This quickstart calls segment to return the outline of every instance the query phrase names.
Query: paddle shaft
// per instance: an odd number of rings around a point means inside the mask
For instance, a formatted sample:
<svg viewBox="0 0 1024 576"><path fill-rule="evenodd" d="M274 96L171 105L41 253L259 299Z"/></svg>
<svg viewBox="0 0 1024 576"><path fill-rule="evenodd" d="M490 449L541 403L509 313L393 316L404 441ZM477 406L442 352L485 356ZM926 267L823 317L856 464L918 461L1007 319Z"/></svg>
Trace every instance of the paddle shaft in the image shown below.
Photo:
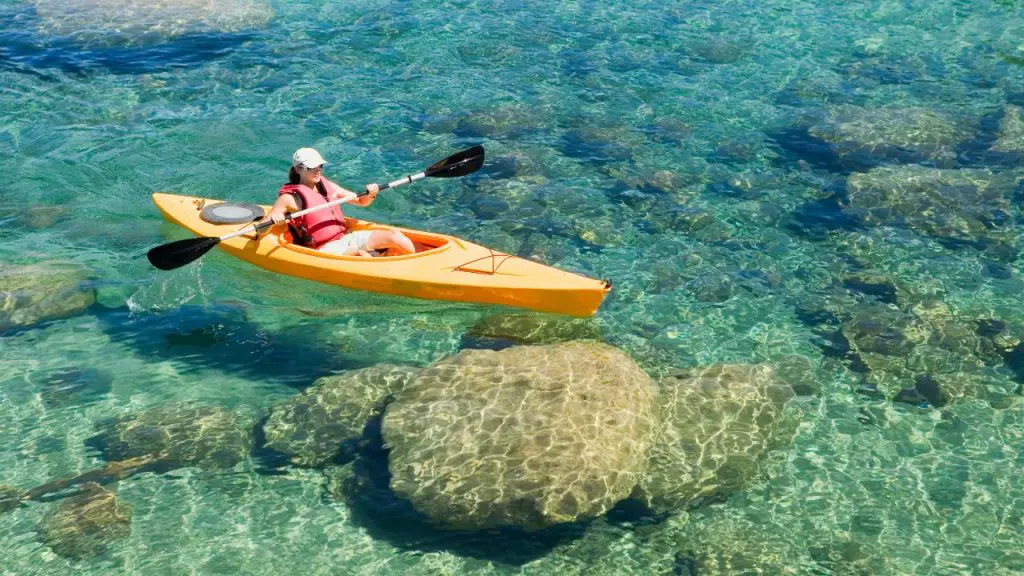
<svg viewBox="0 0 1024 576"><path fill-rule="evenodd" d="M384 190L413 182L420 179L427 177L427 172L420 172L420 173L409 175L400 179L384 184L379 187L379 190Z"/></svg>

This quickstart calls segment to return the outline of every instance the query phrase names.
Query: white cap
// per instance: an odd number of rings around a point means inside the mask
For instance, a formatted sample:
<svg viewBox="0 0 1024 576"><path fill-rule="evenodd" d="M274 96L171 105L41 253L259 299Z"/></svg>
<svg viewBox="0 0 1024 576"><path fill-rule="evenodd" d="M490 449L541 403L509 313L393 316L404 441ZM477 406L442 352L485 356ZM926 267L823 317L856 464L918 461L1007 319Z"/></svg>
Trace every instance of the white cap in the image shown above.
<svg viewBox="0 0 1024 576"><path fill-rule="evenodd" d="M292 162L292 167L303 166L306 168L315 168L327 163L319 153L313 148L306 147L296 150L293 155Z"/></svg>

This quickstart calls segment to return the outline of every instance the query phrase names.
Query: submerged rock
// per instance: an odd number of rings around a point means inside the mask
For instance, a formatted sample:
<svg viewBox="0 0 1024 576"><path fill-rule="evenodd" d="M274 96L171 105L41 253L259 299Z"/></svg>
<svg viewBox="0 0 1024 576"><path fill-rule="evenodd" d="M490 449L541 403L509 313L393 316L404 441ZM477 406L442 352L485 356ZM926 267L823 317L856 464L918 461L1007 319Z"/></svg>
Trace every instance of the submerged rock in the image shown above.
<svg viewBox="0 0 1024 576"><path fill-rule="evenodd" d="M476 530L516 525L529 531L601 515L630 493L642 473L655 425L654 402L655 386L648 376L622 351L601 343L565 343L545 346L518 346L501 351L469 350L443 360L420 372L386 411L383 420L383 439L390 452L391 489L428 517L448 528Z"/></svg>
<svg viewBox="0 0 1024 576"><path fill-rule="evenodd" d="M709 496L719 495L741 489L759 471L759 462L763 455L779 443L784 403L794 396L792 388L777 378L770 365L715 365L680 374L661 382L658 402L662 428L650 451L648 471L634 491L634 496L658 513L681 509Z"/></svg>
<svg viewBox="0 0 1024 576"><path fill-rule="evenodd" d="M1015 385L999 377L996 369L1019 339L1013 337L1005 327L988 322L982 325L976 320L958 317L948 306L940 302L921 302L903 311L894 307L876 304L861 309L842 325L841 333L849 345L848 358L859 366L867 385L862 391L909 404L940 407L964 397L976 397L998 403L1014 392Z"/></svg>
<svg viewBox="0 0 1024 576"><path fill-rule="evenodd" d="M694 562L701 570L688 573L694 575L713 574L717 576L747 576L755 574L783 575L803 572L793 570L795 566L810 567L804 572L863 576L877 574L896 574L906 572L887 564L882 554L872 553L879 545L869 546L857 542L845 529L818 539L815 531L801 532L786 524L786 529L767 529L783 526L781 522L768 522L741 511L735 514L710 514L691 517L689 524L675 535L675 541L694 558ZM793 516L786 516L786 522L793 522ZM763 509L757 509L757 513L765 513Z"/></svg>
<svg viewBox="0 0 1024 576"><path fill-rule="evenodd" d="M950 167L956 164L956 145L970 138L970 132L960 123L940 113L921 108L896 108L868 109L851 106L842 106L832 115L808 129L808 135L827 144L836 164L853 170L873 167L887 162L926 163L941 167Z"/></svg>
<svg viewBox="0 0 1024 576"><path fill-rule="evenodd" d="M735 37L729 38L710 34L702 38L689 40L685 44L686 52L697 59L714 64L729 64L734 63L750 50L751 44L750 39Z"/></svg>
<svg viewBox="0 0 1024 576"><path fill-rule="evenodd" d="M86 558L104 553L112 542L130 536L131 507L118 500L115 493L105 489L96 484L83 485L83 493L65 500L42 520L40 530L43 542L55 552L63 556L76 559Z"/></svg>
<svg viewBox="0 0 1024 576"><path fill-rule="evenodd" d="M535 107L515 105L462 112L457 117L448 121L455 124L445 131L444 122L433 122L426 127L430 131L445 133L452 133L465 138L492 138L515 137L534 130L539 126L545 126L548 122L543 112Z"/></svg>
<svg viewBox="0 0 1024 576"><path fill-rule="evenodd" d="M677 171L663 169L659 167L645 167L632 164L609 164L600 168L601 173L618 181L607 193L612 201L616 203L621 202L638 211L646 211L651 205L683 191L692 184L693 176ZM613 214L620 218L621 214Z"/></svg>
<svg viewBox="0 0 1024 576"><path fill-rule="evenodd" d="M775 95L775 101L781 105L809 108L819 105L824 102L839 104L846 103L852 100L851 88L844 77L835 71L822 68L811 70L803 70Z"/></svg>
<svg viewBox="0 0 1024 576"><path fill-rule="evenodd" d="M550 238L542 234L529 234L522 242L515 254L520 257L529 259L549 265L554 265L566 257L566 243L557 239Z"/></svg>
<svg viewBox="0 0 1024 576"><path fill-rule="evenodd" d="M268 447L288 455L296 465L319 467L331 461L340 453L342 441L360 437L365 425L388 397L401 391L418 371L417 368L384 364L318 379L313 386L272 409L269 417L263 427Z"/></svg>
<svg viewBox="0 0 1024 576"><path fill-rule="evenodd" d="M223 469L232 467L246 458L252 447L251 425L243 422L232 412L220 408L174 405L150 409L140 413L119 417L103 428L97 438L108 461L123 460L153 455L164 465L171 468L194 466L207 469Z"/></svg>
<svg viewBox="0 0 1024 576"><path fill-rule="evenodd" d="M714 150L714 159L723 162L734 162L740 164L752 163L766 159L773 159L777 157L777 153L770 148L763 134L759 132L752 132L719 141Z"/></svg>
<svg viewBox="0 0 1024 576"><path fill-rule="evenodd" d="M602 340L601 328L593 318L567 318L562 316L528 313L513 313L487 316L479 321L470 328L467 335L471 337L512 341L521 344L547 344L577 340Z"/></svg>
<svg viewBox="0 0 1024 576"><path fill-rule="evenodd" d="M1013 236L999 223L1006 218L999 216L1010 212L1013 195L1024 178L1023 172L1008 172L996 173L986 169L943 170L910 165L905 166L877 168L868 172L851 175L847 183L848 206L843 210L867 225L906 225L925 234L945 239L973 242L983 239L996 242L1010 243Z"/></svg>
<svg viewBox="0 0 1024 576"><path fill-rule="evenodd" d="M25 206L24 202L2 202L0 206L0 222L11 221L17 225L34 230L48 229L62 221L68 214L70 207L66 205L45 205Z"/></svg>
<svg viewBox="0 0 1024 576"><path fill-rule="evenodd" d="M498 218L508 212L510 208L509 204L501 198L485 196L475 196L469 203L469 208L478 219L483 220L490 220Z"/></svg>
<svg viewBox="0 0 1024 576"><path fill-rule="evenodd" d="M86 284L87 276L82 268L71 264L45 263L22 266L0 266L0 333L10 329L30 326L41 322L68 317L80 313L96 302L96 291Z"/></svg>
<svg viewBox="0 0 1024 576"><path fill-rule="evenodd" d="M732 235L732 231L728 225L720 220L711 212L698 208L686 206L667 201L661 201L652 206L646 220L652 230L658 233L670 235L686 235L707 242L719 241L728 238Z"/></svg>
<svg viewBox="0 0 1024 576"><path fill-rule="evenodd" d="M79 41L126 45L138 45L189 34L219 32L238 32L266 26L273 14L271 7L263 0L176 0L172 2L159 2L151 0L35 0L36 12L40 20L40 33L48 35L72 35Z"/></svg>
<svg viewBox="0 0 1024 576"><path fill-rule="evenodd" d="M995 156L1005 159L1018 162L1024 159L1024 114L1021 107L1007 104L1003 118L1000 123L997 140L991 146L990 151Z"/></svg>
<svg viewBox="0 0 1024 576"><path fill-rule="evenodd" d="M345 501L357 497L360 490L366 488L363 484L367 479L358 475L353 461L342 465L329 465L323 469L324 488L328 496L337 501Z"/></svg>
<svg viewBox="0 0 1024 576"><path fill-rule="evenodd" d="M630 139L623 139L613 130L603 130L591 127L569 130L563 135L559 142L559 149L564 155L579 161L600 164L628 161L633 157L635 151L622 142Z"/></svg>
<svg viewBox="0 0 1024 576"><path fill-rule="evenodd" d="M822 378L817 372L813 361L808 356L793 354L785 356L774 362L774 366L779 379L791 387L796 396L820 395Z"/></svg>
<svg viewBox="0 0 1024 576"><path fill-rule="evenodd" d="M849 80L853 82L871 84L909 84L927 75L928 72L924 63L906 58L906 54L877 56L855 59L839 66Z"/></svg>
<svg viewBox="0 0 1024 576"><path fill-rule="evenodd" d="M877 273L869 271L849 272L841 274L842 285L848 290L873 297L884 303L909 305L914 298L913 293L905 286L888 275L883 273Z"/></svg>
<svg viewBox="0 0 1024 576"><path fill-rule="evenodd" d="M19 489L8 485L0 484L0 513L6 512L14 509L20 506L22 500L23 492Z"/></svg>
<svg viewBox="0 0 1024 576"><path fill-rule="evenodd" d="M849 321L844 323L842 330L847 339L858 352L898 357L902 357L909 353L915 345L922 340L921 334L907 330L912 324L912 318L897 309L883 305L871 305L861 310Z"/></svg>
<svg viewBox="0 0 1024 576"><path fill-rule="evenodd" d="M709 270L699 274L693 279L686 284L687 290L697 301L706 302L720 303L729 300L734 294L734 283L728 276L715 270Z"/></svg>
<svg viewBox="0 0 1024 576"><path fill-rule="evenodd" d="M90 470L76 476L61 478L43 484L21 494L20 500L38 500L74 487L79 487L94 484L105 484L118 481L143 471L150 470L167 469L158 459L163 454L146 454L138 457L113 461L103 468Z"/></svg>
<svg viewBox="0 0 1024 576"><path fill-rule="evenodd" d="M50 406L63 406L88 402L109 392L112 385L112 377L105 372L92 368L66 368L52 371L46 374L43 378L41 396L44 402Z"/></svg>
<svg viewBox="0 0 1024 576"><path fill-rule="evenodd" d="M684 141L692 135L692 127L683 120L679 118L671 116L664 116L653 119L645 128L646 132L656 141L669 144L678 144Z"/></svg>

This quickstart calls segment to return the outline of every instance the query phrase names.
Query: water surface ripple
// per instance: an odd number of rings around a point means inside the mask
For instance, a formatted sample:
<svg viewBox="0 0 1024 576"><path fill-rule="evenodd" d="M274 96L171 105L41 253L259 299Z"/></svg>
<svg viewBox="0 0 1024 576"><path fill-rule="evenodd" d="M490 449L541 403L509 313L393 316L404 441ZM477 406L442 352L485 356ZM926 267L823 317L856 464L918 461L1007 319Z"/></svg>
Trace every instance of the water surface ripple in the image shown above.
<svg viewBox="0 0 1024 576"><path fill-rule="evenodd" d="M419 183L384 193L371 208L348 211L368 219L457 235L494 248L616 282L597 318L604 340L626 351L653 376L719 363L771 363L800 386L788 409L797 424L793 442L768 453L747 489L665 517L653 518L623 506L601 519L538 533L440 533L387 490L369 490L348 503L333 497L331 474L289 466L279 453L257 446L247 461L225 471L188 468L137 475L116 485L118 499L132 506L131 532L99 556L73 561L43 545L38 526L57 503L40 501L0 515L0 572L7 574L830 574L1007 575L1024 573L1024 402L1024 310L1020 305L1024 186L1024 5L1014 0L877 0L666 2L607 0L386 1L233 0L150 3L131 0L0 1L0 271L41 263L73 263L79 280L65 293L85 300L71 311L0 331L0 484L26 488L105 465L92 436L108 419L178 402L228 408L258 424L270 409L322 376L384 362L424 366L470 345L497 345L469 331L495 308L388 298L274 276L215 251L188 268L159 273L145 262L147 248L188 235L161 220L149 197L156 190L249 202L271 202L295 147L313 145L330 161L329 175L352 188L405 175L470 144L486 145L489 163L473 177ZM379 423L370 422L363 439L379 446Z"/></svg>

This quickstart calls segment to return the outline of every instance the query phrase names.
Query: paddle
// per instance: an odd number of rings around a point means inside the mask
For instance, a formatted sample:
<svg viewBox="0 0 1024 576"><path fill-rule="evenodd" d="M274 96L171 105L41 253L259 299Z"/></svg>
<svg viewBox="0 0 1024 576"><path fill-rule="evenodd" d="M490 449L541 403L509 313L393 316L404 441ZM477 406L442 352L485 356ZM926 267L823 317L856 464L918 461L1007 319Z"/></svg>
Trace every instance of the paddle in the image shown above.
<svg viewBox="0 0 1024 576"><path fill-rule="evenodd" d="M153 266L162 270L172 270L198 259L222 241L252 232L258 233L274 224L266 221L247 226L241 230L219 237L203 237L180 240L155 247L148 252L147 257ZM426 177L447 178L463 176L474 172L482 166L485 158L485 149L478 145L452 155L432 165L425 170L379 186L381 191L413 182ZM358 194L335 200L319 206L288 214L285 219L286 222L308 213L352 201L368 193L363 192Z"/></svg>

